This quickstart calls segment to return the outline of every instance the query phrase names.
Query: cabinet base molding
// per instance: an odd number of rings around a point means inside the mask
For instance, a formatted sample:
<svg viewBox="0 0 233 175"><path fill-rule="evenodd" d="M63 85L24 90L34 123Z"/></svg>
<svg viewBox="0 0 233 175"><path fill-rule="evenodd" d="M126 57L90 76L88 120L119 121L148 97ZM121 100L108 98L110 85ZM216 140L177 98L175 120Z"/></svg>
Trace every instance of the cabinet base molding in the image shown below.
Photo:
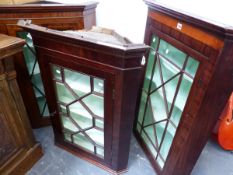
<svg viewBox="0 0 233 175"><path fill-rule="evenodd" d="M67 145L58 141L55 141L55 145L69 152L74 155L79 157L79 158L89 162L90 163L94 165L99 167L99 168L103 169L108 172L114 175L117 175L125 173L128 171L128 168L122 169L124 170L116 171L115 171L106 166L105 166L102 164L95 161L92 160L94 159L89 158L85 155L84 155L80 152L76 151L73 147L67 148Z"/></svg>
<svg viewBox="0 0 233 175"><path fill-rule="evenodd" d="M26 154L24 154L21 158L17 160L17 163L11 163L11 164L6 166L2 172L3 175L25 175L26 172L31 169L34 164L43 156L42 148L40 144L38 143L32 147L32 148L28 150Z"/></svg>

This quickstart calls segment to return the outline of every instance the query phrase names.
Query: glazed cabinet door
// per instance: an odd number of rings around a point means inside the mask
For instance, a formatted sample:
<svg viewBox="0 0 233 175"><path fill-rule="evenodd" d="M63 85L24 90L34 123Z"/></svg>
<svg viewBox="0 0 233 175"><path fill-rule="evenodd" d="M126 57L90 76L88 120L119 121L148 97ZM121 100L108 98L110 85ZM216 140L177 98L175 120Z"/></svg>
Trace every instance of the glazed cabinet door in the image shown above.
<svg viewBox="0 0 233 175"><path fill-rule="evenodd" d="M147 63L141 95L137 121L135 130L139 139L146 148L151 158L156 164L157 169L161 171L165 164L172 146L172 144L175 140L175 136L181 122L187 116L187 112L190 108L197 97L200 101L202 97L197 90L197 80L203 76L203 59L200 54L196 54L192 49L174 40L169 41L170 38L165 36L159 32L157 33L155 29L152 29L149 36L150 46L150 51L148 55Z"/></svg>
<svg viewBox="0 0 233 175"><path fill-rule="evenodd" d="M22 63L20 64L25 66L25 68L20 72L27 71L28 75L28 77L25 81L29 83L30 81L30 87L31 85L32 89L30 89L31 94L32 93L30 98L33 98L26 104L31 103L35 103L34 108L29 114L34 113L34 117L30 119L33 126L33 127L40 126L44 126L50 124L49 119L49 113L43 85L41 78L39 65L37 60L36 53L32 39L30 33L24 31L18 32L17 31L17 36L23 39L25 39L26 43L23 48L23 59L21 56ZM31 90L33 89L33 93Z"/></svg>
<svg viewBox="0 0 233 175"><path fill-rule="evenodd" d="M47 96L49 100L49 108L51 112L53 125L55 133L55 141L59 146L59 142L75 150L79 150L78 153L84 154L110 165L111 157L112 124L111 126L112 118L112 97L113 77L109 73L82 65L78 65L78 61L71 64L70 62L63 61L53 57L48 56L46 59L41 59L40 65L42 65L43 72L47 72L47 75L42 75L45 86ZM47 87L49 83L50 88Z"/></svg>

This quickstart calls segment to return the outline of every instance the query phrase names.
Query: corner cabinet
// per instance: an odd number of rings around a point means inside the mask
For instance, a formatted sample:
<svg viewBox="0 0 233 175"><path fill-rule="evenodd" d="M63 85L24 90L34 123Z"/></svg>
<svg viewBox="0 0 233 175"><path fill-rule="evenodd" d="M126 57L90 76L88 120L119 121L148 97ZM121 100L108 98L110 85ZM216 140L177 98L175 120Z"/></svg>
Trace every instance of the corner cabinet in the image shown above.
<svg viewBox="0 0 233 175"><path fill-rule="evenodd" d="M18 20L23 19L30 19L33 23L59 30L66 30L89 29L96 23L95 18L95 11L97 4L96 2L85 3L81 4L74 4L70 5L53 2L45 1L39 1L37 2L24 4L12 5L0 5L0 33L4 33L12 36L16 36L26 40L26 43L23 48L23 54L18 54L16 59L14 61L16 70L18 74L17 80L21 91L22 95L29 117L32 127L36 128L48 125L50 124L49 112L46 98L42 81L41 79L40 70L33 43L30 33L24 31L16 25Z"/></svg>
<svg viewBox="0 0 233 175"><path fill-rule="evenodd" d="M113 31L107 29L95 27L89 31L71 31L61 32L41 27L22 21L19 24L23 29L31 33L35 46L38 57L43 82L45 85L45 91L48 102L49 111L53 114L52 119L52 123L55 135L55 144L113 173L118 173L126 171L129 153L130 139L133 125L136 100L142 66L141 65L142 58L148 47L142 44L133 44Z"/></svg>
<svg viewBox="0 0 233 175"><path fill-rule="evenodd" d="M14 37L10 37L6 35L0 34L0 174L5 175L15 175L13 174L21 175L25 174L42 155L42 150L40 144L35 141L30 124L28 120L26 110L24 106L20 92L16 80L16 73L14 69L13 62L13 56L17 53L21 51L24 44L25 44L24 40Z"/></svg>
<svg viewBox="0 0 233 175"><path fill-rule="evenodd" d="M233 88L232 69L233 62L232 49L233 30L225 30L224 27L209 23L205 21L181 12L154 1L146 0L145 2L149 7L145 35L145 43L150 45L150 50L146 58L146 67L140 90L136 113L137 117L134 127L134 131L137 138L149 158L157 173L163 175L186 175L190 174L197 159L206 143L217 120Z"/></svg>

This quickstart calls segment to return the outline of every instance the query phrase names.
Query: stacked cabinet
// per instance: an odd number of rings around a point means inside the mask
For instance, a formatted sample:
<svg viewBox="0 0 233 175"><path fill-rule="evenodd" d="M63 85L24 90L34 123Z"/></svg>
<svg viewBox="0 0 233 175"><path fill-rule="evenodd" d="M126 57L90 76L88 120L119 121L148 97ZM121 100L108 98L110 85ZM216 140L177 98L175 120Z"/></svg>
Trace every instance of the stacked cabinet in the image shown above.
<svg viewBox="0 0 233 175"><path fill-rule="evenodd" d="M113 31L108 29L96 27L89 31L68 31L60 32L21 21L19 24L23 29L31 33L35 46L41 71L42 79L45 86L45 91L48 102L49 112L54 115L51 118L55 136L55 144L67 150L111 172L116 173L124 172L127 166L131 133L133 125L137 93L139 86L140 75L142 70L141 62L143 56L147 49L147 46L140 44L134 44Z"/></svg>
<svg viewBox="0 0 233 175"><path fill-rule="evenodd" d="M23 101L16 80L16 73L14 69L13 56L22 50L25 41L21 39L7 36L7 35L0 34L0 174L5 175L10 175L14 174L21 175L25 174L42 155L42 150L40 144L36 143L27 116L26 110L23 104Z"/></svg>
<svg viewBox="0 0 233 175"><path fill-rule="evenodd" d="M84 29L90 29L92 25L95 25L95 9L98 3L94 2L79 4L74 4L70 5L47 1L38 1L34 0L36 1L30 3L24 4L20 3L12 5L0 5L0 32L13 36L17 36L26 40L26 43L23 48L23 54L18 54L16 59L14 60L16 69L18 73L17 79L29 117L32 127L36 128L48 125L50 124L49 114L48 107L43 84L41 79L40 70L33 43L31 36L28 32L23 31L20 27L17 26L17 21L20 19L30 19L33 23L59 30Z"/></svg>
<svg viewBox="0 0 233 175"><path fill-rule="evenodd" d="M232 30L226 30L224 26L211 23L199 18L183 13L172 8L168 8L165 4L160 4L153 1L145 0L146 4L149 6L145 37L145 43L151 46L146 59L147 62L140 91L140 96L138 100L137 117L134 128L136 137L144 149L156 171L160 174L167 175L181 175L190 174L193 167L207 141L216 122L218 117L223 109L233 88L232 70L233 60Z"/></svg>

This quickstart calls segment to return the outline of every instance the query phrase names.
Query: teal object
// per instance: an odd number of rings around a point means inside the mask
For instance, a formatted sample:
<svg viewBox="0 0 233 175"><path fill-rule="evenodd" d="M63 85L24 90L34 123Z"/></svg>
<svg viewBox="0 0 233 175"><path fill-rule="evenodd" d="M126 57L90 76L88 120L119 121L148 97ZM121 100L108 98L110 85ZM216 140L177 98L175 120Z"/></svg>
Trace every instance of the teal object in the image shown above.
<svg viewBox="0 0 233 175"><path fill-rule="evenodd" d="M153 35L151 41L151 48L149 54L144 81L139 109L137 126L136 129L149 150L160 167L163 168L179 123L189 94L193 83L194 78L199 66L199 62L194 59L182 51L165 41L159 38L155 35Z"/></svg>
<svg viewBox="0 0 233 175"><path fill-rule="evenodd" d="M26 43L23 48L23 52L25 61L30 78L37 101L38 106L40 111L40 115L43 117L48 117L50 116L46 99L43 85L41 77L40 72L38 61L35 54L36 54L33 43L30 33L26 32L17 32L17 36L18 36L23 39L25 39Z"/></svg>

